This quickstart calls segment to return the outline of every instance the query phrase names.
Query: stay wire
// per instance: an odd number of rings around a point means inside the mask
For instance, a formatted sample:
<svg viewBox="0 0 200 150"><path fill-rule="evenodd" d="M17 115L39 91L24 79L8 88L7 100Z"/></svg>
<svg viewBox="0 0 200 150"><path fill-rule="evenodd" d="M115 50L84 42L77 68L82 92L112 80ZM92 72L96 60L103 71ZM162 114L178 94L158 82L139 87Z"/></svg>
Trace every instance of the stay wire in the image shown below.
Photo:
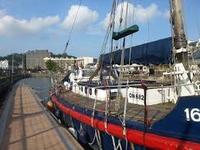
<svg viewBox="0 0 200 150"><path fill-rule="evenodd" d="M66 43L65 49L64 50L64 54L67 50L68 46L71 39L71 38L75 25L78 15L79 10L82 3L82 0L80 0L79 3L78 8L76 12L75 17L72 24L70 31L68 35L68 39Z"/></svg>

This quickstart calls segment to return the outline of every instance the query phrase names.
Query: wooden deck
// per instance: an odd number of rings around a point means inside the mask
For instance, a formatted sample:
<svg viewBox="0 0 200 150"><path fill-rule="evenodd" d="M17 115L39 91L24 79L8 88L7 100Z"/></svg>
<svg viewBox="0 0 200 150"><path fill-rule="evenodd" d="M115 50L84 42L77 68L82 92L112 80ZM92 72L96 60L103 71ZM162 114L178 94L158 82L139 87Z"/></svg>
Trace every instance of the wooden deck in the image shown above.
<svg viewBox="0 0 200 150"><path fill-rule="evenodd" d="M31 88L26 85L21 81L17 88L12 92L13 96L11 97L11 101L13 104L13 110L7 126L5 130L3 140L0 146L0 150L59 150L78 150L82 148L77 141L73 138L71 134L67 132L65 128L62 127L57 124L40 104L35 94L33 94ZM5 129L0 129L3 130Z"/></svg>
<svg viewBox="0 0 200 150"><path fill-rule="evenodd" d="M151 124L167 115L174 107L176 105L172 103L166 103L164 104L159 104L155 105L147 106L147 119ZM75 104L85 108L92 109L93 109L94 104L94 100L86 97L81 96L70 91L64 91L59 95L67 101L73 104ZM129 119L141 122L144 122L144 110L145 110L144 106L133 104L128 103L127 109L126 118ZM110 115L121 117L123 116L123 110L124 104L121 104L122 107L119 112L115 112L114 110L115 100L111 100L109 109ZM96 106L96 110L98 111L105 112L106 101L97 101Z"/></svg>

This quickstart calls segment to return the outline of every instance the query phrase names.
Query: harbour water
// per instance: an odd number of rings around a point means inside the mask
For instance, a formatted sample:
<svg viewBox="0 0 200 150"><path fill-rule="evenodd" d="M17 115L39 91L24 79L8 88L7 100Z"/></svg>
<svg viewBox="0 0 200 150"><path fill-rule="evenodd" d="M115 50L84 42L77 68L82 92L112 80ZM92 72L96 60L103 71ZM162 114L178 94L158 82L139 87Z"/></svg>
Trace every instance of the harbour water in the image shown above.
<svg viewBox="0 0 200 150"><path fill-rule="evenodd" d="M51 83L49 78L43 77L39 77L35 78L30 78L24 79L24 83L31 87L35 93L35 95L36 93L41 100L48 98L49 94L48 96L49 89L51 88Z"/></svg>

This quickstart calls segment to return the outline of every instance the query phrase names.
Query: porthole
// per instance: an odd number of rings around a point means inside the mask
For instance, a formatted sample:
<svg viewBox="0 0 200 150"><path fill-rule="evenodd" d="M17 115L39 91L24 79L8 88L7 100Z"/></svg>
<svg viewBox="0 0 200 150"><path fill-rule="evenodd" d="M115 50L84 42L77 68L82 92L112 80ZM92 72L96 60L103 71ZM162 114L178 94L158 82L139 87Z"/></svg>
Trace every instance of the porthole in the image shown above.
<svg viewBox="0 0 200 150"><path fill-rule="evenodd" d="M97 95L97 89L95 89L94 93L95 91L95 95Z"/></svg>
<svg viewBox="0 0 200 150"><path fill-rule="evenodd" d="M90 87L89 91L89 94L92 95L92 89Z"/></svg>
<svg viewBox="0 0 200 150"><path fill-rule="evenodd" d="M85 94L87 94L87 87L85 87Z"/></svg>

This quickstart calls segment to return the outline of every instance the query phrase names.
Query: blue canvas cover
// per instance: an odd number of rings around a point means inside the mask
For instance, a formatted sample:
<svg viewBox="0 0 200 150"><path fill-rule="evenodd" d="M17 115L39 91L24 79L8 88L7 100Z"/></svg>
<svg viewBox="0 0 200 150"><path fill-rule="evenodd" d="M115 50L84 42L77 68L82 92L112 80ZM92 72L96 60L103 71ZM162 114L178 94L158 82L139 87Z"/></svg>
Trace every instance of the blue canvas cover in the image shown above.
<svg viewBox="0 0 200 150"><path fill-rule="evenodd" d="M125 49L124 60L124 64L129 64L129 59L130 61L130 63L133 64L133 63L146 65L153 64L157 65L160 64L167 64L171 63L172 59L172 38L170 37L163 39L147 43L129 48ZM100 56L100 60L102 61L103 65L110 65L110 61L111 55L113 59L112 64L120 64L121 60L121 50L117 50L116 52L104 54Z"/></svg>

